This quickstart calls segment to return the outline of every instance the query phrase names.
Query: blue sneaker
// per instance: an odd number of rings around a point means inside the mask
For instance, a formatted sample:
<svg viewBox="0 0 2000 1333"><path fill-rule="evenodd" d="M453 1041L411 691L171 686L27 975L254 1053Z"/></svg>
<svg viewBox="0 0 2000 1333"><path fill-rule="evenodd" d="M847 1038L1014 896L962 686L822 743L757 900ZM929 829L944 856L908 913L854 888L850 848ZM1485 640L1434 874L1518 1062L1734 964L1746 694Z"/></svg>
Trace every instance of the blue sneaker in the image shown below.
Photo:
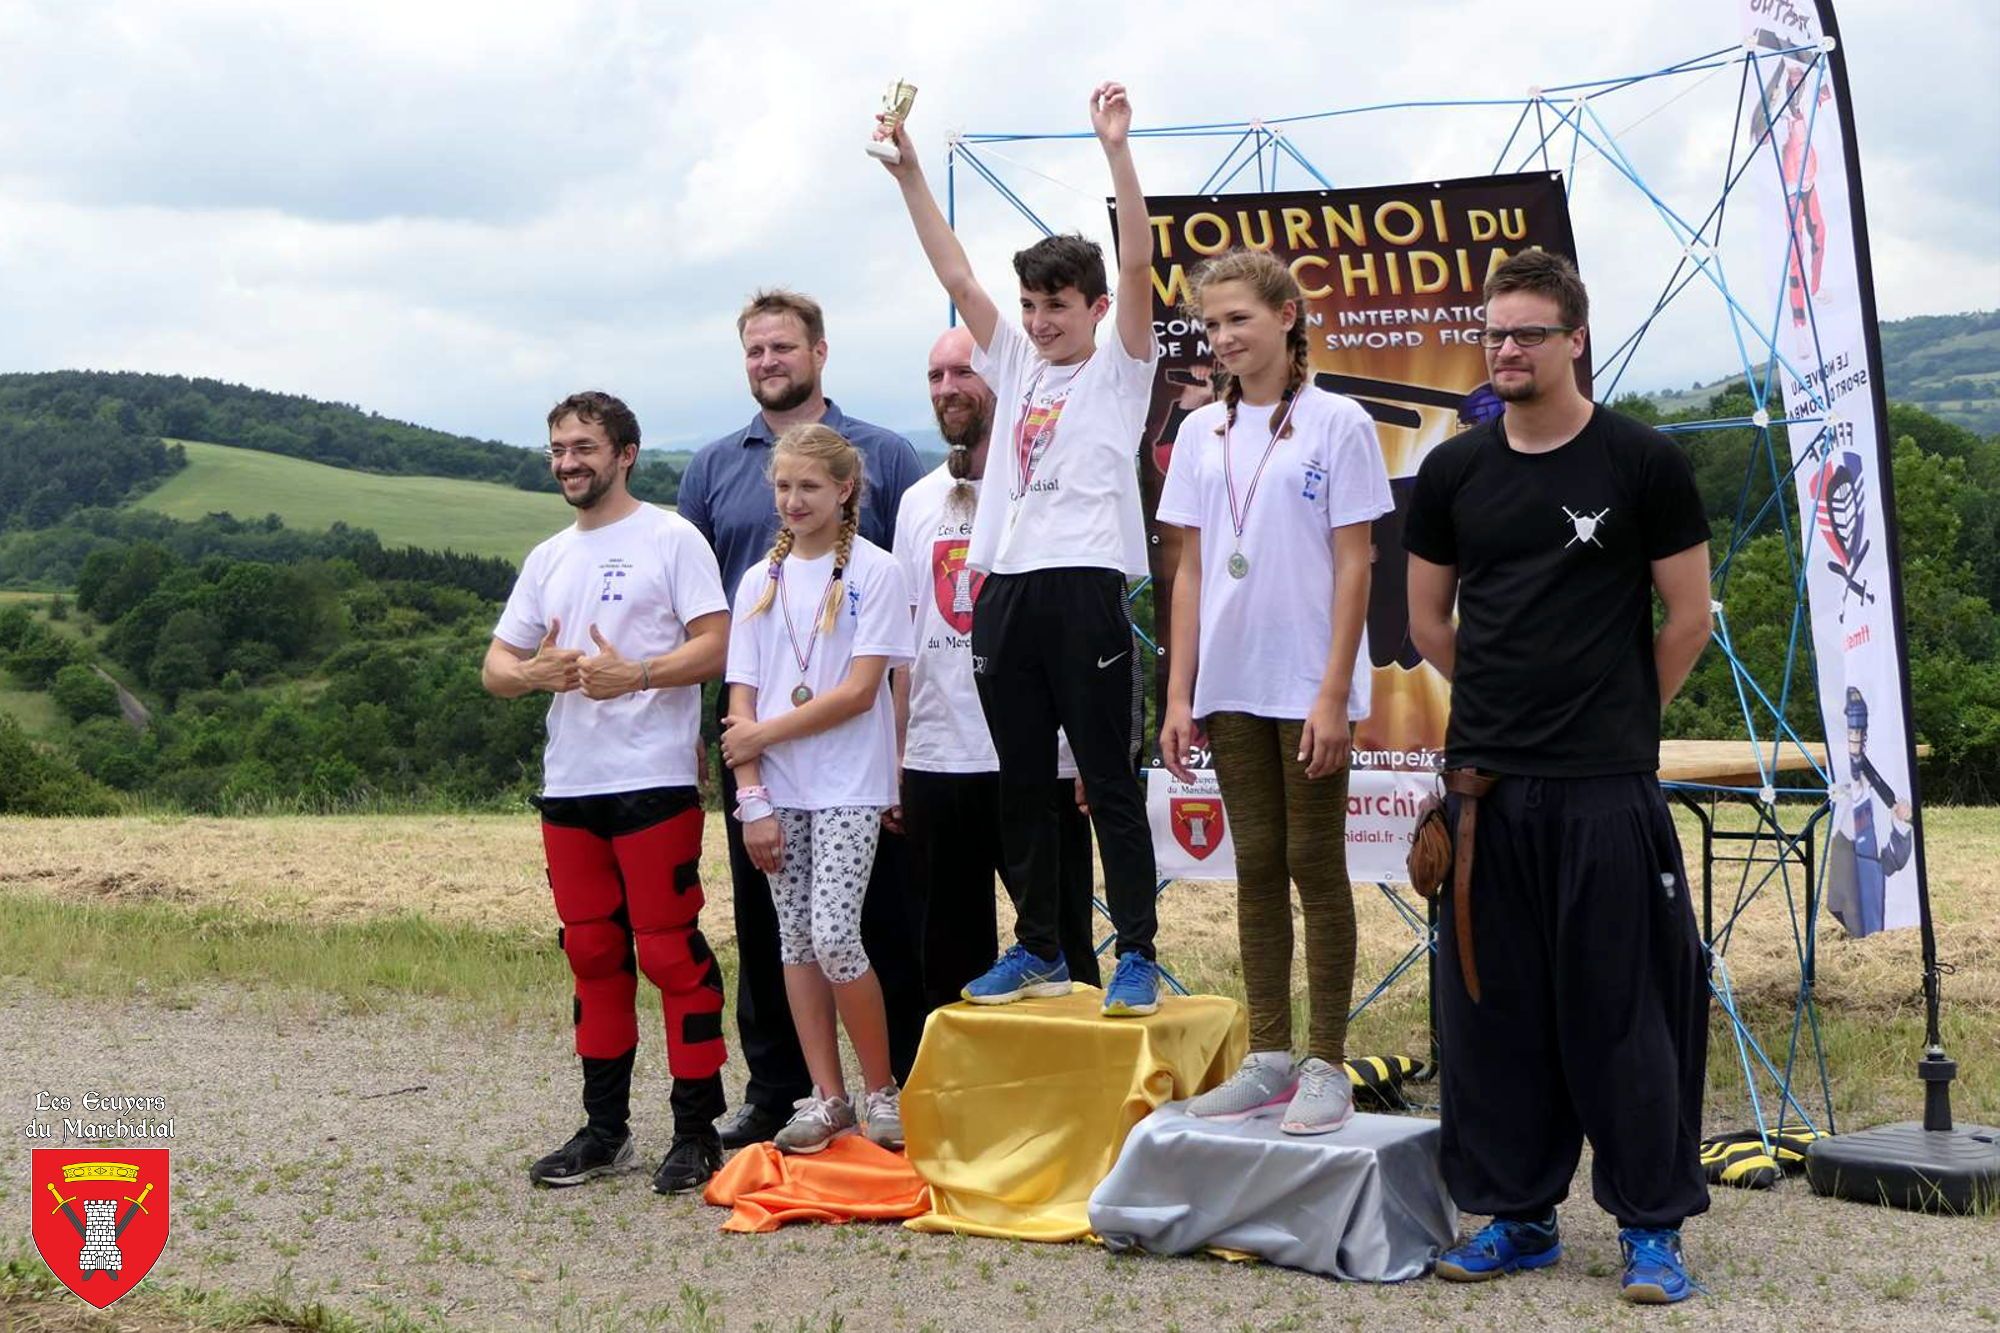
<svg viewBox="0 0 2000 1333"><path fill-rule="evenodd" d="M1016 943L1008 949L987 972L962 989L962 998L976 1004L995 1005L1008 1003L1027 997L1059 996L1069 994L1074 987L1065 960L1060 954L1053 962L1044 960Z"/></svg>
<svg viewBox="0 0 2000 1333"><path fill-rule="evenodd" d="M1160 975L1158 964L1136 951L1130 951L1119 956L1112 981L1105 994L1101 1013L1110 1016L1140 1016L1157 1012Z"/></svg>
<svg viewBox="0 0 2000 1333"><path fill-rule="evenodd" d="M1675 1303L1705 1290L1687 1274L1678 1228L1624 1228L1619 1234L1625 1264L1621 1284L1623 1297L1632 1303L1651 1304Z"/></svg>
<svg viewBox="0 0 2000 1333"><path fill-rule="evenodd" d="M1440 1255L1435 1265L1436 1276L1454 1282L1480 1282L1519 1270L1538 1269L1552 1265L1561 1257L1562 1249L1557 1225L1553 1216L1545 1224L1496 1219L1479 1232Z"/></svg>

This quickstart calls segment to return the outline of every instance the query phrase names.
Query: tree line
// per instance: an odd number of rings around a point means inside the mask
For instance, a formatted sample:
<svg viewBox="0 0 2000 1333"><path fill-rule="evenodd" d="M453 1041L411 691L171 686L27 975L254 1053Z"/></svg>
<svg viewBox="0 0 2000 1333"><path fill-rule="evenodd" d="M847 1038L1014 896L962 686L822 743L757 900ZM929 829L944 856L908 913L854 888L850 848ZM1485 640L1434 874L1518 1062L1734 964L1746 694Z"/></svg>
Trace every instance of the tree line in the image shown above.
<svg viewBox="0 0 2000 1333"><path fill-rule="evenodd" d="M376 808L383 805L484 806L516 802L537 788L544 700L494 701L479 687L477 662L516 571L510 561L382 546L372 532L340 526L322 534L291 530L274 517L246 521L222 514L191 524L144 512L84 507L41 529L0 531L0 585L69 589L39 605L0 609L0 666L13 688L46 694L61 722L34 741L0 717L0 809L91 812L131 805L201 811ZM1992 802L2000 793L2000 444L1900 403L1891 418L1916 732L1935 751L1922 776L1927 798ZM1747 428L1683 434L1712 525L1734 650L1776 702L1784 679L1802 536L1782 462L1766 465L1757 433ZM1724 655L1711 648L1664 719L1670 736L1743 736L1743 701ZM1782 706L1800 735L1819 735L1819 714L1808 659L1801 654ZM1748 418L1753 406L1744 385L1698 413L1702 419ZM110 675L152 709L143 728L126 721ZM1628 398L1618 406L1648 416L1646 404Z"/></svg>
<svg viewBox="0 0 2000 1333"><path fill-rule="evenodd" d="M345 468L392 475L423 475L491 482L540 493L556 491L546 460L537 451L418 426L346 405L245 387L211 379L129 372L61 371L0 375L0 422L39 429L43 445L61 440L76 444L114 439L165 450L162 440L193 440L258 450ZM651 502L674 503L680 472L667 459L643 452L633 478L634 491ZM54 498L38 503L36 522L50 522L76 508L116 502L146 479L137 466L120 458L109 463L110 475L126 477L125 491L70 503L56 512ZM4 466L4 433L0 433L0 466ZM67 487L41 487L53 496Z"/></svg>
<svg viewBox="0 0 2000 1333"><path fill-rule="evenodd" d="M1907 649L1917 738L1934 750L1921 772L1925 799L1986 803L2000 800L2000 589L2000 437L1982 437L1907 404L1891 404L1892 467L1903 578ZM1747 427L1683 434L1714 535L1714 560L1721 573L1717 595L1727 608L1730 646L1801 737L1818 737L1823 732L1808 643L1801 646L1787 684L1801 561L1820 558L1817 532L1800 529L1782 438L1774 437L1780 458L1770 467L1757 432ZM1711 646L1664 717L1667 736L1709 738L1746 735L1745 703L1725 654ZM1747 419L1756 407L1746 384L1738 384L1705 408L1661 418L1642 399L1621 400L1619 407L1669 427L1680 420ZM1773 734L1771 712L1752 696L1747 702L1758 736Z"/></svg>

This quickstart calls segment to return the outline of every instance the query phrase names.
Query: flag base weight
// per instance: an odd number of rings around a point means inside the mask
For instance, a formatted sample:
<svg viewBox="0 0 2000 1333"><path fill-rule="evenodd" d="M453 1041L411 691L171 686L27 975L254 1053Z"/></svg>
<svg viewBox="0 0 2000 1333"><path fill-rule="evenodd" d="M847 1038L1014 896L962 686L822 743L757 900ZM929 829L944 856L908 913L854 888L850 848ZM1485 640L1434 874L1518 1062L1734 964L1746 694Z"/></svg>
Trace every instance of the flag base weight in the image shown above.
<svg viewBox="0 0 2000 1333"><path fill-rule="evenodd" d="M2000 1128L1965 1124L1952 1129L1930 1130L1911 1120L1833 1136L1813 1142L1806 1153L1806 1177L1815 1194L1918 1211L1961 1215L2000 1207Z"/></svg>

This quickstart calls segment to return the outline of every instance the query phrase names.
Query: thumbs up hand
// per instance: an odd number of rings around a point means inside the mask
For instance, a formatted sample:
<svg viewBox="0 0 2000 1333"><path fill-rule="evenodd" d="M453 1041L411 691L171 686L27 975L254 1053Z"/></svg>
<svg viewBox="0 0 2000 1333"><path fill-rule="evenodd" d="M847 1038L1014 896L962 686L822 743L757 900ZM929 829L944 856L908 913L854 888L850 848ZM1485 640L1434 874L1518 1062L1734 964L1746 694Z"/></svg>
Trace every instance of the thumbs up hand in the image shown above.
<svg viewBox="0 0 2000 1333"><path fill-rule="evenodd" d="M623 658L593 623L590 627L591 638L599 650L598 654L584 658L577 664L582 691L591 699L604 700L618 697L644 688L645 668L643 663Z"/></svg>
<svg viewBox="0 0 2000 1333"><path fill-rule="evenodd" d="M579 650L561 648L556 644L561 628L559 619L552 618L535 654L524 662L522 671L532 688L557 693L567 692L578 688L580 681L578 664L583 655Z"/></svg>

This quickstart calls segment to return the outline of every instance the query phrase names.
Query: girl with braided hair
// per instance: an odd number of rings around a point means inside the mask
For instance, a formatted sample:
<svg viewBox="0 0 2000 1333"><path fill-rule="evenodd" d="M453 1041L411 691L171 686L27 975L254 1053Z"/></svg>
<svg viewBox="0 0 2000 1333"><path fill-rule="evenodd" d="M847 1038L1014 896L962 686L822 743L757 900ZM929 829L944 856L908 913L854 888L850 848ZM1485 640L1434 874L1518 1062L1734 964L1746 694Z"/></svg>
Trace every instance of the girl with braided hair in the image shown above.
<svg viewBox="0 0 2000 1333"><path fill-rule="evenodd" d="M1282 1108L1281 1130L1304 1135L1338 1130L1352 1114L1343 1050L1355 962L1355 916L1344 859L1350 724L1371 711L1365 639L1372 520L1393 509L1388 479L1371 420L1359 405L1310 383L1305 301L1288 266L1268 252L1235 250L1208 261L1191 278L1189 313L1202 325L1213 352L1217 401L1193 412L1180 427L1157 518L1185 529L1174 589L1168 695L1160 738L1163 763L1185 782L1197 747L1210 748L1236 850L1240 946L1251 1025L1250 1053L1234 1077L1189 1104L1192 1114L1231 1122ZM1295 1065L1291 1046L1292 891L1297 882L1305 926L1310 1028L1307 1059Z"/></svg>
<svg viewBox="0 0 2000 1333"><path fill-rule="evenodd" d="M882 990L861 942L860 918L884 810L896 804L896 753L888 668L910 660L908 596L900 570L888 553L858 535L864 476L860 452L831 428L813 423L788 429L774 445L770 472L780 528L766 560L746 571L736 592L726 674L730 697L721 745L724 760L734 772L746 849L755 865L770 877L789 1007L814 1086L774 1141L783 1152L813 1153L858 1128L855 1104L846 1091L835 1022L845 1026L864 1074L867 1134L884 1147L902 1147L898 1089L892 1074Z"/></svg>

